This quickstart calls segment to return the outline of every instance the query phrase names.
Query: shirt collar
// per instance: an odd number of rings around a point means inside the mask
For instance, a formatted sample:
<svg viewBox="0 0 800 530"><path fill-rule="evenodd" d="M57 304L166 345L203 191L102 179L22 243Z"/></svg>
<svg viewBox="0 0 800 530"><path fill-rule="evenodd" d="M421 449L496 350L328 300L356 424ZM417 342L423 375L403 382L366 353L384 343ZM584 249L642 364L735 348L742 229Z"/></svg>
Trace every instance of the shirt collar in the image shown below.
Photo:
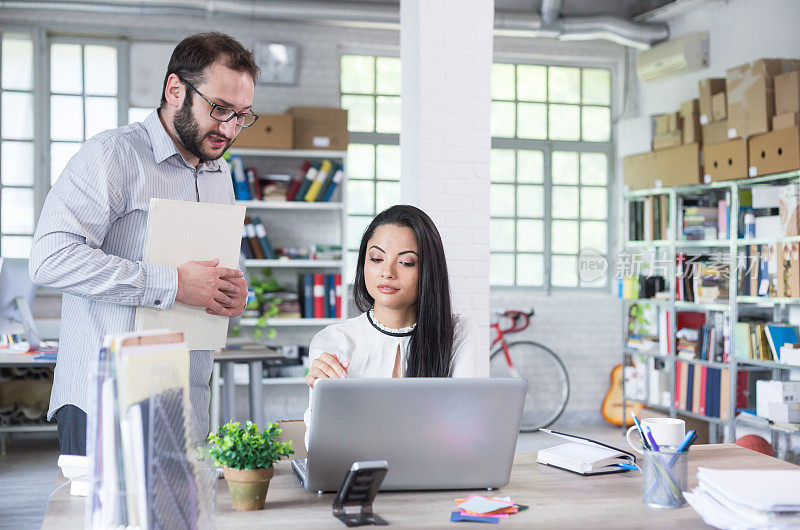
<svg viewBox="0 0 800 530"><path fill-rule="evenodd" d="M180 161L190 166L185 160L177 149L174 142L165 129L159 117L158 110L156 107L144 121L143 125L150 138L155 161L158 164L171 157L177 155ZM197 171L216 171L220 169L219 163L219 159L201 163Z"/></svg>

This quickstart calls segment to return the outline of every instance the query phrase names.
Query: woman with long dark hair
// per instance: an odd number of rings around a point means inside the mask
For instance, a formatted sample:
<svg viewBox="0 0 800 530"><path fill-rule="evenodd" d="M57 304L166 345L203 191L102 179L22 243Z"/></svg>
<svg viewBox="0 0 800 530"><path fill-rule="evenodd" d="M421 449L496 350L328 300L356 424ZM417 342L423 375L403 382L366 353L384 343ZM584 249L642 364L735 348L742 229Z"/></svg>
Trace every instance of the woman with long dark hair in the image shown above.
<svg viewBox="0 0 800 530"><path fill-rule="evenodd" d="M395 205L381 212L366 229L360 244L353 291L354 301L361 315L327 327L315 335L309 349L311 364L306 380L310 388L318 378L338 377L489 377L488 352L479 352L478 327L464 316L452 314L447 266L440 234L430 217L418 208L408 205ZM310 419L311 392L305 416L307 427Z"/></svg>

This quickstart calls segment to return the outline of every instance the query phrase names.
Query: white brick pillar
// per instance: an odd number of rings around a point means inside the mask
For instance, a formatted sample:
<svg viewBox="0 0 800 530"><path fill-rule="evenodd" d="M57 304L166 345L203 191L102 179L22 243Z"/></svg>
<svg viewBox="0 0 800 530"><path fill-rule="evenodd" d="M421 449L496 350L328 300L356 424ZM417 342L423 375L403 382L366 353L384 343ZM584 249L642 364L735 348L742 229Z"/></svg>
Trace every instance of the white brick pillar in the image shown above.
<svg viewBox="0 0 800 530"><path fill-rule="evenodd" d="M481 330L481 348L488 353L489 339L489 168L491 143L490 128L490 86L493 43L494 0L401 0L401 59L402 67L401 178L402 202L418 206L432 217L443 238L449 268L454 310L473 319Z"/></svg>

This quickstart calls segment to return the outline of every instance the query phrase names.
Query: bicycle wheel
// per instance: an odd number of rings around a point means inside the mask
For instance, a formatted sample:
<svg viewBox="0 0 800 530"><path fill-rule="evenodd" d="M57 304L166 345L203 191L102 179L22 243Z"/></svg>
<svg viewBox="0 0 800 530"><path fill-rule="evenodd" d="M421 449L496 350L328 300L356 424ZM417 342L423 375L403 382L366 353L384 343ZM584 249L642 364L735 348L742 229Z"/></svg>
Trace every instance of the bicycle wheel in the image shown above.
<svg viewBox="0 0 800 530"><path fill-rule="evenodd" d="M492 353L490 359L490 377L521 377L529 381L520 428L520 432L529 432L549 426L559 418L565 409L569 398L570 386L568 375L564 364L552 350L542 344L531 341L508 342L509 351L515 370L509 367L501 346Z"/></svg>

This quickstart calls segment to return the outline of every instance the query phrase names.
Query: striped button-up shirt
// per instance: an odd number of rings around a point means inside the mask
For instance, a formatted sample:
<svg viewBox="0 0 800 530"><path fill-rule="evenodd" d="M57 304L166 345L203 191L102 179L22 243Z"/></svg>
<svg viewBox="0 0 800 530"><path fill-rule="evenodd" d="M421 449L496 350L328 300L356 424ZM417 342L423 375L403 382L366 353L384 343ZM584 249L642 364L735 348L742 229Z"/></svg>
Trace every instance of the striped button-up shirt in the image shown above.
<svg viewBox="0 0 800 530"><path fill-rule="evenodd" d="M196 169L182 157L161 122L156 109L141 123L135 123L101 133L87 141L69 162L47 196L35 234L29 267L31 277L37 284L59 289L63 294L59 349L48 419L62 406L72 404L88 412L90 379L105 335L133 331L136 306L171 309L177 292L178 276L176 267L142 263L149 199L154 198L230 204L235 200L228 165L218 160L203 163ZM208 427L208 383L213 362L212 352L193 352L191 356L190 392L196 420L205 433Z"/></svg>

